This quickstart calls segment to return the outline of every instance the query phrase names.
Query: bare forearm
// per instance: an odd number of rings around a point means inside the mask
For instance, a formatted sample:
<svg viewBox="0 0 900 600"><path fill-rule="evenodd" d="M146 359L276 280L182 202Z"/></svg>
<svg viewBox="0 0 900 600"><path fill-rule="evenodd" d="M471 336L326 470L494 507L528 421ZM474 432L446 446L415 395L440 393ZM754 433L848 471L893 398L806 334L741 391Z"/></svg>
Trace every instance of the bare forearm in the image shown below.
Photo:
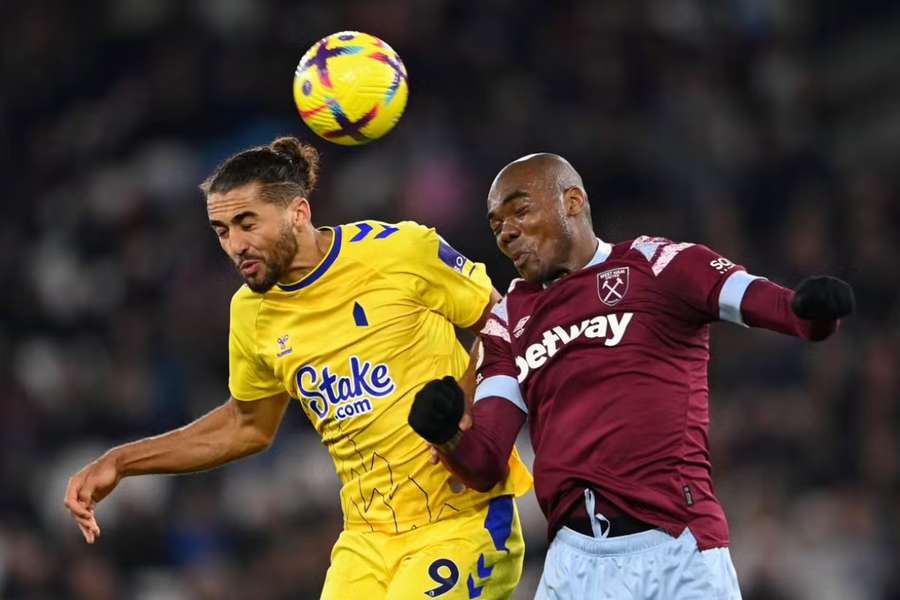
<svg viewBox="0 0 900 600"><path fill-rule="evenodd" d="M124 476L148 474L175 474L199 471L213 468L263 449L267 444L262 440L253 438L243 427L233 401L229 401L184 427L156 436L143 439L113 448L105 455L115 462L120 473Z"/></svg>

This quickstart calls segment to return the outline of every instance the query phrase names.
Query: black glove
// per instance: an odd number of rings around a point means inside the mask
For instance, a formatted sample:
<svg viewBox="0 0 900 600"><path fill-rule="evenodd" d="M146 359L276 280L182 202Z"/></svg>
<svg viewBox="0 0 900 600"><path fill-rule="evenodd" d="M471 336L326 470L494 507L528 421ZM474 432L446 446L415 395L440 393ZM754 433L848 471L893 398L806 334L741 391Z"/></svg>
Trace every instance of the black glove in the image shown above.
<svg viewBox="0 0 900 600"><path fill-rule="evenodd" d="M827 276L816 276L806 278L795 287L795 293L792 303L792 310L797 317L807 320L827 320L838 319L852 313L855 308L855 299L852 287L844 281L835 277Z"/></svg>
<svg viewBox="0 0 900 600"><path fill-rule="evenodd" d="M432 444L437 445L444 444L453 438L458 432L458 424L464 413L465 405L465 394L453 376L446 376L442 379L436 379L429 382L416 394L408 419L409 424L419 435Z"/></svg>

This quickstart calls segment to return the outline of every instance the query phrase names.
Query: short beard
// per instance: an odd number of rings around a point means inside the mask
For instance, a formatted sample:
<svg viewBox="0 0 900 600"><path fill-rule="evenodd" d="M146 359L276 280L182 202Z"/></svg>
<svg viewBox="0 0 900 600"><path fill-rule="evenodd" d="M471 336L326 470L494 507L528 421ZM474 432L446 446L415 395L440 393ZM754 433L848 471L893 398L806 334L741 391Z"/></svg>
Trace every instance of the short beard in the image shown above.
<svg viewBox="0 0 900 600"><path fill-rule="evenodd" d="M283 228L279 237L274 246L270 256L264 261L265 269L265 279L257 283L252 282L245 279L247 286L256 293L264 293L270 290L283 276L288 270L298 251L298 244L291 227L288 225Z"/></svg>

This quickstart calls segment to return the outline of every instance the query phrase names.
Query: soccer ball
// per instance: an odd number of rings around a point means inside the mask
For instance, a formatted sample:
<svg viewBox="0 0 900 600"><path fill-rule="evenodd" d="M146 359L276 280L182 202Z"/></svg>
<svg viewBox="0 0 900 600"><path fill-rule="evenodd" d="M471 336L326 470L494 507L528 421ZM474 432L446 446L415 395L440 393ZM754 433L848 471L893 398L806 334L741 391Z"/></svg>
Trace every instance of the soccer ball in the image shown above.
<svg viewBox="0 0 900 600"><path fill-rule="evenodd" d="M404 111L408 95L407 75L405 67L396 52L376 36L354 31L344 31L327 36L312 46L302 57L296 70L293 83L294 100L303 121L318 135L328 141L343 145L360 145L378 139L393 128Z"/></svg>

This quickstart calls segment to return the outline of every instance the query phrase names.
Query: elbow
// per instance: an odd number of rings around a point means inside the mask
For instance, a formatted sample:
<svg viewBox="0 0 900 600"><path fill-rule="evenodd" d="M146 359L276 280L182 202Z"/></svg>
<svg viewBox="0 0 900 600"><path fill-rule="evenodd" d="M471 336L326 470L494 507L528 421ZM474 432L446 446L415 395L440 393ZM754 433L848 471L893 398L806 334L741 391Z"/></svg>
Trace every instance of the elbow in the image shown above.
<svg viewBox="0 0 900 600"><path fill-rule="evenodd" d="M444 454L445 464L449 470L457 474L468 487L478 492L484 493L489 491L497 485L505 480L509 472L509 459L511 448L506 449L505 445L500 444L504 449L499 448L495 440L484 435L476 427L466 432L457 448L450 455Z"/></svg>
<svg viewBox="0 0 900 600"><path fill-rule="evenodd" d="M273 443L277 428L273 429L245 415L240 414L233 406L226 435L227 443L230 447L232 456L241 457L261 452L269 448Z"/></svg>
<svg viewBox="0 0 900 600"><path fill-rule="evenodd" d="M241 457L259 453L268 449L272 444L274 440L274 435L270 435L265 432L254 429L247 429L241 432L241 437L240 450L239 454Z"/></svg>
<svg viewBox="0 0 900 600"><path fill-rule="evenodd" d="M450 454L440 453L441 461L448 470L455 475L470 489L483 493L490 491L495 485L505 479L509 466L505 463L496 463L493 456L488 456L484 454L474 456L464 451L462 453L458 450Z"/></svg>
<svg viewBox="0 0 900 600"><path fill-rule="evenodd" d="M500 478L485 478L472 481L470 487L476 491L482 493L486 493L490 491L496 484L500 482Z"/></svg>
<svg viewBox="0 0 900 600"><path fill-rule="evenodd" d="M258 453L267 450L272 444L274 440L274 435L261 432L256 432L256 433L248 444L251 449L251 453Z"/></svg>
<svg viewBox="0 0 900 600"><path fill-rule="evenodd" d="M473 469L466 473L460 473L461 477L468 487L478 492L484 493L488 492L499 483L505 479L508 473L508 466L505 462L500 464L487 464L481 465L477 470Z"/></svg>

